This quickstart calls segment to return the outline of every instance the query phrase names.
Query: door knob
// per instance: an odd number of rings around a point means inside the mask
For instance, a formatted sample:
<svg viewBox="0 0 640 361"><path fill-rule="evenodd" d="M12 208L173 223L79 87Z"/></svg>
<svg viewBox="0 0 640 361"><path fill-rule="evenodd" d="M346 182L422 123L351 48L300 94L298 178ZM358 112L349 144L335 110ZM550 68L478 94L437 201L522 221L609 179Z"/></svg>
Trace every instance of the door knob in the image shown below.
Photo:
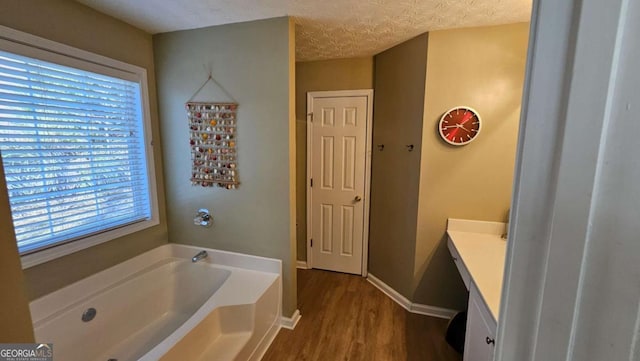
<svg viewBox="0 0 640 361"><path fill-rule="evenodd" d="M354 200L355 202L359 202L363 199L359 196L355 196Z"/></svg>

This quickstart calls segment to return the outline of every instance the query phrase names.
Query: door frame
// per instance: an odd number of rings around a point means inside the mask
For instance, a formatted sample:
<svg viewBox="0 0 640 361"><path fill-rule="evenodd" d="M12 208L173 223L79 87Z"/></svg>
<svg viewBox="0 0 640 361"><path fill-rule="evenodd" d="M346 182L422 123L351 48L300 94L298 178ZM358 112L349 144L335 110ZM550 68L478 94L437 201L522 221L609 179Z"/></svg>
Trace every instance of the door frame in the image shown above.
<svg viewBox="0 0 640 361"><path fill-rule="evenodd" d="M367 101L366 133L365 154L364 194L363 230L362 245L361 276L366 277L368 273L369 220L370 208L371 163L372 149L373 89L361 89L359 90L325 91L315 91L307 93L307 118L306 122L307 128L307 139L306 143L307 147L306 196L307 196L306 207L307 214L306 218L307 222L306 233L307 255L307 268L313 268L313 259L311 243L312 227L312 208L311 181L310 183L312 168L312 141L313 129L312 125L313 109L313 100L320 98L347 97L366 97Z"/></svg>
<svg viewBox="0 0 640 361"><path fill-rule="evenodd" d="M594 232L604 217L595 210L600 204L598 197L610 197L612 190L601 184L601 175L607 171L607 154L612 148L621 151L625 149L608 140L609 124L623 116L618 104L621 97L628 96L627 104L635 106L629 88L617 88L622 54L632 40L625 40L625 24L633 22L632 1L618 0L605 2L574 0L564 1L534 0L528 54L508 235L506 262L503 281L496 347L496 361L576 360L585 349L574 340L582 337L579 326L588 319L589 309L596 307L602 312L611 312L611 305L599 303L600 299L594 297L589 285L601 280L595 276L614 252L602 255L598 251L602 243ZM628 349L626 339L611 344L606 340L602 340L591 351L603 351L617 359L628 359L639 349L632 343ZM606 325L598 325L612 340L628 334L629 329L639 329L632 313L626 318L631 321L612 329ZM633 225L623 223L612 228L611 238L621 237L619 245L628 242ZM609 283L620 285L622 278L607 278ZM578 126L581 132L567 131ZM615 210L607 216L616 217ZM631 307L638 309L635 301Z"/></svg>

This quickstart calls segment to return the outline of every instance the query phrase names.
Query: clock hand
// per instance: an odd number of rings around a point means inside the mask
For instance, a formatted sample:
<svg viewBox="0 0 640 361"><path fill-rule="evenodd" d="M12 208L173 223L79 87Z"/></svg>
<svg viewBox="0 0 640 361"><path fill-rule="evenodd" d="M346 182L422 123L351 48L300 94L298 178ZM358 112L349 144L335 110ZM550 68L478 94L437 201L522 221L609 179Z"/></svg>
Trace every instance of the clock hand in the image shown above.
<svg viewBox="0 0 640 361"><path fill-rule="evenodd" d="M457 123L459 124L455 124L455 127L459 129L461 128L462 129L468 132L471 132L466 128L464 127L463 123Z"/></svg>
<svg viewBox="0 0 640 361"><path fill-rule="evenodd" d="M465 119L460 123L458 124L462 125L466 124L469 121L475 117L475 115L470 115L472 116L468 117Z"/></svg>
<svg viewBox="0 0 640 361"><path fill-rule="evenodd" d="M448 138L452 140L455 139L459 129L463 129L464 130L468 133L470 134L472 132L466 128L465 128L463 124L467 122L467 121L472 118L469 118L467 119L461 123L459 123L455 124L456 129L455 129L450 133L449 134Z"/></svg>
<svg viewBox="0 0 640 361"><path fill-rule="evenodd" d="M464 127L464 125L475 117L475 115L470 115L472 116L467 117L461 121L462 122L456 124L457 129L458 128L461 128L466 131L470 133L470 130Z"/></svg>

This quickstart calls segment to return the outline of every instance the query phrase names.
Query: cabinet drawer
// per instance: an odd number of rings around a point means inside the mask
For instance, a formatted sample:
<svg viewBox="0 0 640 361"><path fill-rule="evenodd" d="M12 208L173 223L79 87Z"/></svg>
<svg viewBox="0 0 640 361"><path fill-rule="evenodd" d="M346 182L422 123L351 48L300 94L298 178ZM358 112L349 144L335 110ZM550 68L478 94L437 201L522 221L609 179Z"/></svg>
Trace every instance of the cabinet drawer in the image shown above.
<svg viewBox="0 0 640 361"><path fill-rule="evenodd" d="M457 251L450 238L448 238L448 248L451 254L453 260L468 291L470 288L470 275Z"/></svg>

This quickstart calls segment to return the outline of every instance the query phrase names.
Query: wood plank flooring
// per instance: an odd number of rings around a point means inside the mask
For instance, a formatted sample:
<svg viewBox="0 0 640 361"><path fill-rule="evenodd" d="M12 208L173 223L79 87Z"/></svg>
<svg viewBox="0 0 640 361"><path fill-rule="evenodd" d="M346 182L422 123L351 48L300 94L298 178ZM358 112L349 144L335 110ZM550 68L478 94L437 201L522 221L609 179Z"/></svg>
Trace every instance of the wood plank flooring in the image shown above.
<svg viewBox="0 0 640 361"><path fill-rule="evenodd" d="M331 361L336 360L365 361L461 361L462 357L448 345L444 339L447 320L413 314L406 311L363 278L358 276L317 270L298 270L298 303L302 318L294 331L282 329L263 358L262 361Z"/></svg>

